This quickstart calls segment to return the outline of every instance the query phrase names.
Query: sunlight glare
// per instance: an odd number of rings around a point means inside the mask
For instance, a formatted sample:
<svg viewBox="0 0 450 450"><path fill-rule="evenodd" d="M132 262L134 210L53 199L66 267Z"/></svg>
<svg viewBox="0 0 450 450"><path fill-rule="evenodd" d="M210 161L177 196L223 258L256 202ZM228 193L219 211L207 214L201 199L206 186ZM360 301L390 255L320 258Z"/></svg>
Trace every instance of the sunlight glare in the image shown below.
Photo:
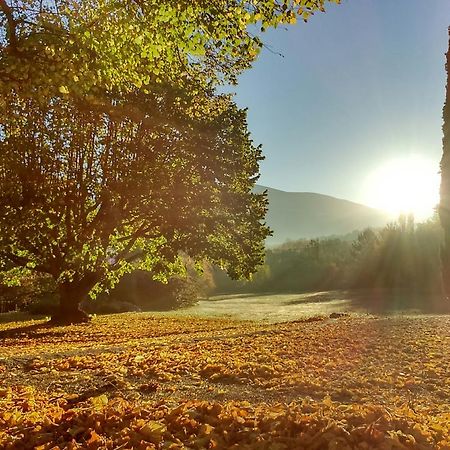
<svg viewBox="0 0 450 450"><path fill-rule="evenodd" d="M368 178L366 192L367 204L376 208L386 210L396 219L400 214L407 214L412 213L417 221L422 221L431 217L439 200L439 190L440 178L437 164L431 160L423 157L416 156L393 160L388 162L374 171Z"/></svg>

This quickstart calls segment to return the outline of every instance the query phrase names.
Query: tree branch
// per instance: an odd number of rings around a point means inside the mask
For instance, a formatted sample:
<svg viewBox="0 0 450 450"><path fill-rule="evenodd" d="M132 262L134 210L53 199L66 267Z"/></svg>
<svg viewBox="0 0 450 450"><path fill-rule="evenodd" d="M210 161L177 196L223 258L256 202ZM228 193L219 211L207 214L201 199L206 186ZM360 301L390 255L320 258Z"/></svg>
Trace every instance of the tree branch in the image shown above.
<svg viewBox="0 0 450 450"><path fill-rule="evenodd" d="M16 31L16 21L13 16L13 11L11 7L6 3L6 0L0 0L0 9L6 17L8 25L7 28L7 34L9 41L11 47L16 49L18 43Z"/></svg>
<svg viewBox="0 0 450 450"><path fill-rule="evenodd" d="M4 256L8 259L13 263L19 266L25 267L28 263L32 262L31 260L25 257L19 256L12 253L8 253ZM32 269L32 270L53 275L52 271L48 268L50 267L40 264L36 264Z"/></svg>
<svg viewBox="0 0 450 450"><path fill-rule="evenodd" d="M124 249L116 256L116 260L112 267L114 268L117 267L120 261L126 259L129 254L130 251L133 246L138 238L143 236L146 229L146 228L143 224L132 235L130 235L130 240Z"/></svg>

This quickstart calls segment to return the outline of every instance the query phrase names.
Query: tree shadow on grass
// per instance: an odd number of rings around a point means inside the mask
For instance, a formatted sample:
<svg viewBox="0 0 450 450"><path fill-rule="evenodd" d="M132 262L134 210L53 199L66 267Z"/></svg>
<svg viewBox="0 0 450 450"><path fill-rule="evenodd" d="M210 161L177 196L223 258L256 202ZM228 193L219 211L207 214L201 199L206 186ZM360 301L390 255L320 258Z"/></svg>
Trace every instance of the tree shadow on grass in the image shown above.
<svg viewBox="0 0 450 450"><path fill-rule="evenodd" d="M342 306L346 312L363 312L368 314L381 315L410 314L446 314L450 313L450 301L446 300L439 294L435 292L419 292L397 289L354 289L352 290L344 290L304 293L298 295L300 297L289 302L289 305L307 305L312 303L323 304L325 305L330 302L343 301Z"/></svg>
<svg viewBox="0 0 450 450"><path fill-rule="evenodd" d="M35 324L25 326L21 326L4 330L0 330L0 341L7 339L32 338L41 338L49 336L56 337L63 336L67 333L62 331L57 331L57 327L56 327L48 321L44 322L40 322ZM1 343L4 345L4 342Z"/></svg>
<svg viewBox="0 0 450 450"><path fill-rule="evenodd" d="M277 293L268 292L264 291L265 292L245 293L221 293L215 294L208 298L202 298L198 299L211 302L216 302L224 300L237 299L243 299L250 298L267 296L272 295L276 295Z"/></svg>
<svg viewBox="0 0 450 450"><path fill-rule="evenodd" d="M446 314L450 313L450 302L439 293L433 292L420 292L397 289L398 290L365 290L352 292L351 301L356 309L366 309L369 313L387 315L400 313L405 314L417 313L418 314Z"/></svg>
<svg viewBox="0 0 450 450"><path fill-rule="evenodd" d="M298 298L290 300L288 303L290 305L297 305L315 303L326 303L331 301L342 300L348 300L348 291L319 291L317 292L307 292L299 293Z"/></svg>

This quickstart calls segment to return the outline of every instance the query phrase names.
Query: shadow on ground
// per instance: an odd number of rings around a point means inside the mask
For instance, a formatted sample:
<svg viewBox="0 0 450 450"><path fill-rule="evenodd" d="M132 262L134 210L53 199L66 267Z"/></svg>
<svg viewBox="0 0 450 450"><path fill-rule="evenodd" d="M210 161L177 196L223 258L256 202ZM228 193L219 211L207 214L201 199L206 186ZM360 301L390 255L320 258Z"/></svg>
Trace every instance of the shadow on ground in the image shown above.
<svg viewBox="0 0 450 450"><path fill-rule="evenodd" d="M12 328L8 328L0 331L0 341L7 339L16 339L21 338L26 339L33 335L33 338L44 338L50 336L53 338L58 337L62 337L67 333L63 331L58 332L57 329L58 327L48 321L35 323L31 325L19 326Z"/></svg>

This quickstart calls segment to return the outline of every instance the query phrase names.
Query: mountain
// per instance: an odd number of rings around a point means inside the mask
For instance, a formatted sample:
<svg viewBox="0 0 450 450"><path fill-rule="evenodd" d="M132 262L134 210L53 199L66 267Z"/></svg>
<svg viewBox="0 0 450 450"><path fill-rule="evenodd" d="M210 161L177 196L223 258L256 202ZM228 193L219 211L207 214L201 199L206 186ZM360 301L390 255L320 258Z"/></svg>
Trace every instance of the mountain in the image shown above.
<svg viewBox="0 0 450 450"><path fill-rule="evenodd" d="M271 246L280 244L288 240L297 240L303 238L312 238L325 236L346 234L369 227L381 227L387 224L391 219L387 213L361 204L316 193L302 192L287 192L263 186L257 185L254 190L259 193L268 190L269 208L266 220L273 232L273 236L267 239L267 244Z"/></svg>

